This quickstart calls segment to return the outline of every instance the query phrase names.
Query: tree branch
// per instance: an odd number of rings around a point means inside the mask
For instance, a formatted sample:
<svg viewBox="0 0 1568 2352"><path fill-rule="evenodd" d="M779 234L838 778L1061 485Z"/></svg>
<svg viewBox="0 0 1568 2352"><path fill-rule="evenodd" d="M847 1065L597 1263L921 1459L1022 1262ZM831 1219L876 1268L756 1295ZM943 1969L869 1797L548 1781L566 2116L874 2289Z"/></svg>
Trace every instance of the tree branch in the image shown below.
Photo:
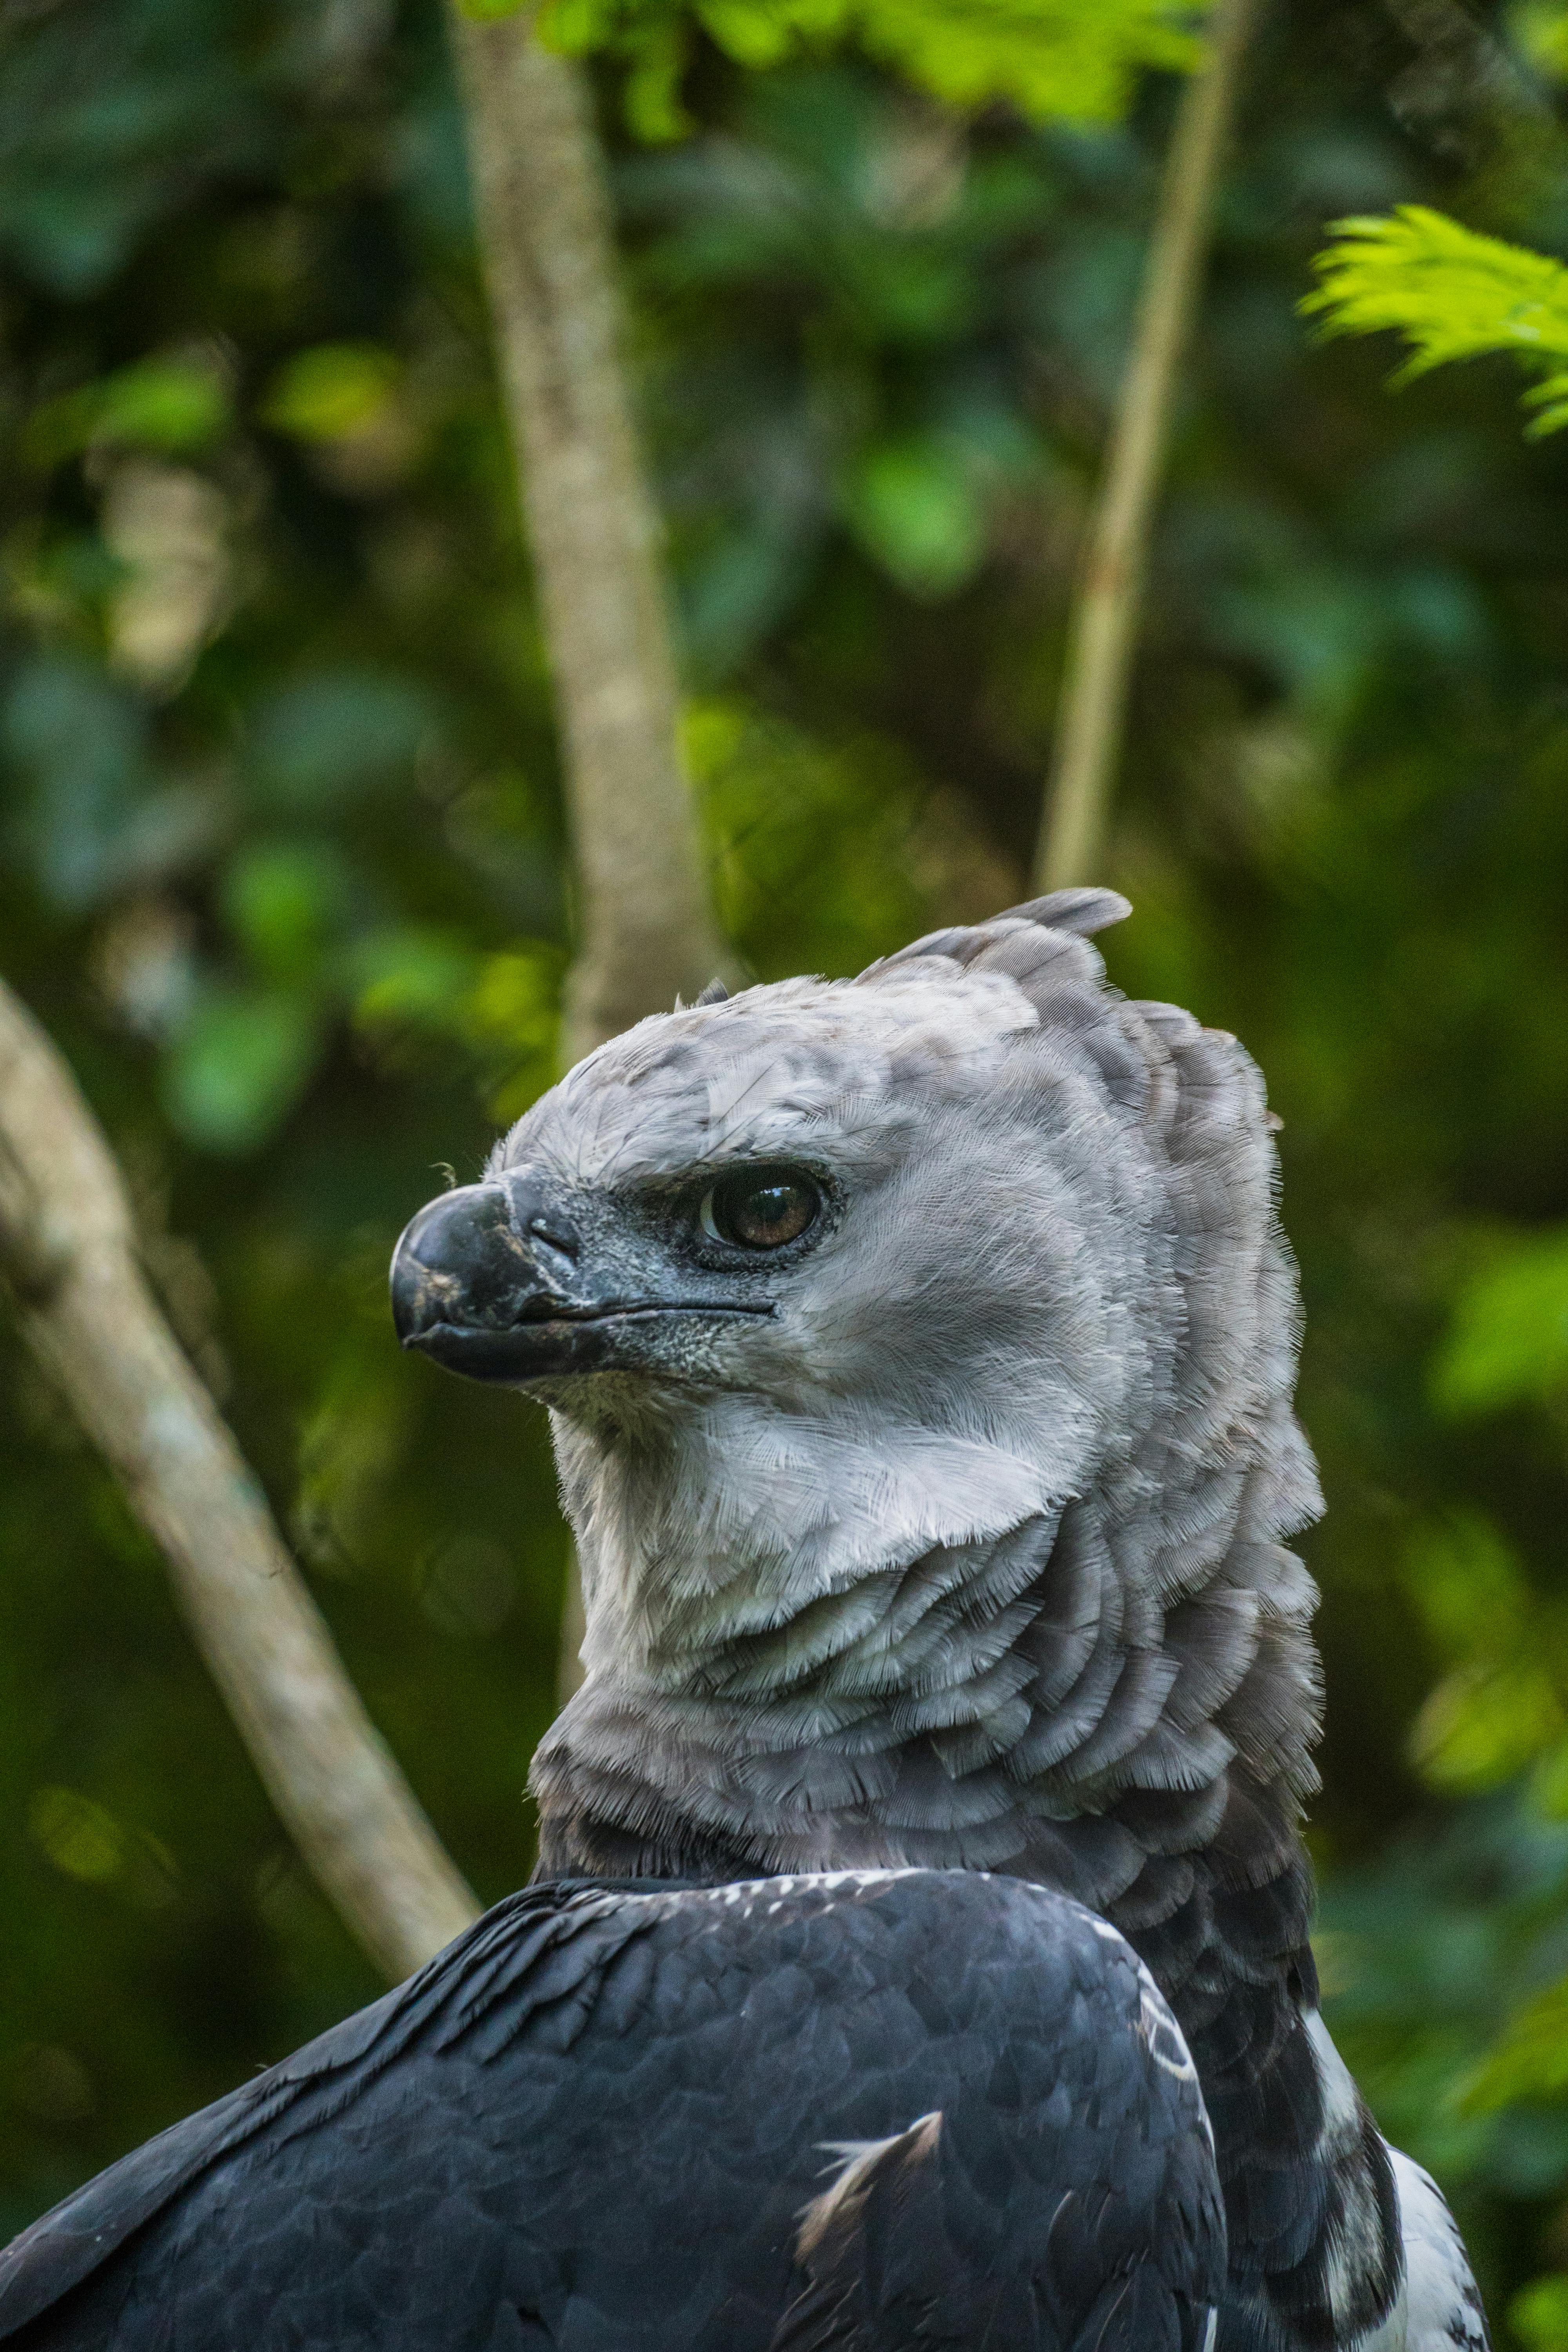
<svg viewBox="0 0 1568 2352"><path fill-rule="evenodd" d="M584 68L536 43L528 9L494 21L476 22L454 7L450 18L465 100L479 239L556 693L578 879L578 950L567 983L563 1054L568 1063L682 992L690 997L729 961L713 918L689 789L679 757L678 686L659 555L661 530L640 458L621 352L621 319L609 202Z"/></svg>
<svg viewBox="0 0 1568 2352"><path fill-rule="evenodd" d="M0 982L0 1267L9 1277L25 1338L118 1476L132 1509L167 1558L185 1618L277 1809L317 1881L357 1938L393 1981L401 1979L461 1931L478 1908L353 1690L327 1629L275 1528L258 1482L160 1313L138 1262L130 1203L110 1148L64 1061L29 1012Z"/></svg>
<svg viewBox="0 0 1568 2352"><path fill-rule="evenodd" d="M1041 893L1097 879L1124 725L1129 676L1142 610L1149 542L1182 358L1191 328L1243 53L1257 0L1217 0L1209 64L1184 90L1167 158L1142 283L1131 351L1069 623L1063 685L1035 886Z"/></svg>
<svg viewBox="0 0 1568 2352"><path fill-rule="evenodd" d="M576 953L564 987L562 1055L567 1066L647 1014L693 994L731 963L715 922L692 802L679 751L678 681L660 558L660 522L643 467L621 353L623 333L610 204L584 69L533 39L531 9L479 23L453 3L449 16L464 100L479 236L555 690L578 885ZM557 1683L563 1704L581 1681L582 1596L574 1556L567 1567Z"/></svg>

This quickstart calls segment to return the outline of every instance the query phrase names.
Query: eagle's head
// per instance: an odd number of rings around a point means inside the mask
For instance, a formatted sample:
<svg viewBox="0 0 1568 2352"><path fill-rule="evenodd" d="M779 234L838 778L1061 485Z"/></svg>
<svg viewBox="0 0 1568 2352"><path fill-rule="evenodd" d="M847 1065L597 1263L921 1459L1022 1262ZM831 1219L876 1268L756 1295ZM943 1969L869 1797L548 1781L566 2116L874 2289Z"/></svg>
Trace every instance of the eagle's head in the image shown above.
<svg viewBox="0 0 1568 2352"><path fill-rule="evenodd" d="M394 1263L394 1306L402 1339L457 1370L531 1391L551 1407L565 1496L584 1558L592 1670L596 1653L668 1668L738 1637L795 1624L816 1605L940 1547L992 1539L1095 1493L1110 1529L1142 1528L1128 1570L1161 1594L1182 1586L1207 1527L1217 1543L1247 1483L1264 1479L1253 1516L1270 1533L1310 1516L1316 1488L1289 1410L1297 1324L1293 1274L1273 1213L1274 1156L1259 1078L1240 1047L1166 1007L1132 1005L1110 990L1086 934L1128 911L1111 893L1060 893L975 927L933 934L847 982L784 981L648 1019L584 1060L498 1146L482 1182L439 1196L406 1229Z"/></svg>

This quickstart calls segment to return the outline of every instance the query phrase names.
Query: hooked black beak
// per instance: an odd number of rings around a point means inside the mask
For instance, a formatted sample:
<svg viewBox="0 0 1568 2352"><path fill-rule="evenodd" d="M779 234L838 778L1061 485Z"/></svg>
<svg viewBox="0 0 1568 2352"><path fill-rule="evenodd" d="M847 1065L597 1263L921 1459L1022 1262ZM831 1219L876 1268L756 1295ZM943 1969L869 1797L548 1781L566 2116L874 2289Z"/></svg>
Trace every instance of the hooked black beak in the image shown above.
<svg viewBox="0 0 1568 2352"><path fill-rule="evenodd" d="M646 1273L623 1258L620 1277L638 1283L635 1292L615 1287L614 1266L587 1266L584 1238L559 1186L525 1167L439 1196L414 1216L396 1245L390 1272L393 1317L400 1340L452 1370L488 1382L523 1386L538 1380L613 1368L668 1372L677 1355L690 1369L697 1331L719 1318L770 1317L774 1309L767 1299L660 1296L658 1275L650 1296ZM681 1325L688 1339L673 1344L671 1324Z"/></svg>
<svg viewBox="0 0 1568 2352"><path fill-rule="evenodd" d="M547 1374L592 1368L604 1350L595 1345L593 1328L614 1307L573 1297L573 1276L581 1244L576 1226L539 1180L526 1172L454 1190L433 1200L412 1219L396 1245L391 1269L392 1310L400 1340L455 1371L487 1381L515 1382Z"/></svg>

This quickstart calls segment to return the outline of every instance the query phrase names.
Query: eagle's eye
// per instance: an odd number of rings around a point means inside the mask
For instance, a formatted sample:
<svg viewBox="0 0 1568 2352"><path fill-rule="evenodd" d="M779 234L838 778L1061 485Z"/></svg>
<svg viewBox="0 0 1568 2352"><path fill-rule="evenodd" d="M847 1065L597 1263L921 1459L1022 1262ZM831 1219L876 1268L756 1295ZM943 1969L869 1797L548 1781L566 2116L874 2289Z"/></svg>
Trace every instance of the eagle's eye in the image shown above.
<svg viewBox="0 0 1568 2352"><path fill-rule="evenodd" d="M801 1236L816 1220L821 1205L817 1187L801 1171L785 1168L763 1169L749 1168L722 1178L706 1194L700 1212L702 1229L710 1237L752 1250L775 1250Z"/></svg>

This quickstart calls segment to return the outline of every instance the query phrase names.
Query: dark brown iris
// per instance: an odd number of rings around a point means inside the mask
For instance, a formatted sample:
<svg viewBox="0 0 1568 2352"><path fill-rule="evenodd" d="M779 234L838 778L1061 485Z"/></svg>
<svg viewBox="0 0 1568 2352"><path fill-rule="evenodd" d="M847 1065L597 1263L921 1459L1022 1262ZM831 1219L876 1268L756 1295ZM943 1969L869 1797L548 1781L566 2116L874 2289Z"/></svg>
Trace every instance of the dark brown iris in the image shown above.
<svg viewBox="0 0 1568 2352"><path fill-rule="evenodd" d="M792 1171L752 1170L736 1172L716 1184L704 1204L703 1223L719 1239L750 1249L773 1250L794 1241L805 1232L818 1213L819 1195L810 1181Z"/></svg>

